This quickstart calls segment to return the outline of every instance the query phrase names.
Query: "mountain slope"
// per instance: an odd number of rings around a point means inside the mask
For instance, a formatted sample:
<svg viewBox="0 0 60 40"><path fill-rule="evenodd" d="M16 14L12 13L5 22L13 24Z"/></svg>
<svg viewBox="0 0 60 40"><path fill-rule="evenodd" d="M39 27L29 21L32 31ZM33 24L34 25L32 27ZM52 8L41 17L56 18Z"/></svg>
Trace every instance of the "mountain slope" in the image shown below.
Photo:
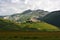
<svg viewBox="0 0 60 40"><path fill-rule="evenodd" d="M28 20L33 17L37 17L41 18L50 12L42 10L38 9L40 10L29 10L31 9L24 11L23 13L15 14L8 16L6 16L8 20L9 19L17 22L23 22Z"/></svg>
<svg viewBox="0 0 60 40"><path fill-rule="evenodd" d="M44 31L59 31L59 28L57 27L44 22L38 22L34 23L23 23L21 24L22 28L27 28L25 27L30 28L36 28L37 30Z"/></svg>
<svg viewBox="0 0 60 40"><path fill-rule="evenodd" d="M23 23L19 24L8 20L2 19L0 19L0 31L4 30L5 31L6 30L7 31L11 30L9 31L15 31L13 30L17 31L15 30L20 31L59 31L59 29L55 26L42 22L37 23L39 22L35 23L31 22L33 23Z"/></svg>
<svg viewBox="0 0 60 40"><path fill-rule="evenodd" d="M60 11L56 11L52 12L45 16L42 20L48 23L59 27L60 29Z"/></svg>
<svg viewBox="0 0 60 40"><path fill-rule="evenodd" d="M0 20L0 30L20 30L21 29L19 25L9 20L1 19Z"/></svg>

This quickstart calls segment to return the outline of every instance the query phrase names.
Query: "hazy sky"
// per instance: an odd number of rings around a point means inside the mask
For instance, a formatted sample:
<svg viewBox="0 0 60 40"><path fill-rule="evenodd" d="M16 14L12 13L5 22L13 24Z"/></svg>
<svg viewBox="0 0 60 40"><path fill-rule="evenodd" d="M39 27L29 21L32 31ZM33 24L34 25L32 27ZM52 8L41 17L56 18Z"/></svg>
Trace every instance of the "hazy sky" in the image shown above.
<svg viewBox="0 0 60 40"><path fill-rule="evenodd" d="M19 13L27 9L33 9L31 10L38 9L42 9L47 11L51 11L60 10L60 0L0 0L0 15L7 15L15 13Z"/></svg>

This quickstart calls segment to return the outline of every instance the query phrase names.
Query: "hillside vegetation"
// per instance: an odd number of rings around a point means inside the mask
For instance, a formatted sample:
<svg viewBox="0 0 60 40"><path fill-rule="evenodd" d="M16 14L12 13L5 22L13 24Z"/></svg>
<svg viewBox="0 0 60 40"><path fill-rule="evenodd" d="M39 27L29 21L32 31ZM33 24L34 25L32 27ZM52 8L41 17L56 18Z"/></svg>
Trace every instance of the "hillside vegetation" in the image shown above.
<svg viewBox="0 0 60 40"><path fill-rule="evenodd" d="M60 10L58 11L54 11L50 13L44 17L43 18L42 20L48 23L56 26L60 28Z"/></svg>
<svg viewBox="0 0 60 40"><path fill-rule="evenodd" d="M2 19L0 19L0 30L13 30L26 31L58 31L59 29L55 26L42 22L34 22L36 23L32 22L26 23L28 22L24 23L16 23L8 20Z"/></svg>
<svg viewBox="0 0 60 40"><path fill-rule="evenodd" d="M23 23L19 25L22 26L24 29L24 27L27 28L25 27L30 28L36 28L37 30L44 31L58 31L59 30L58 27L48 24L44 22L38 22L34 23Z"/></svg>
<svg viewBox="0 0 60 40"><path fill-rule="evenodd" d="M17 24L9 20L1 19L0 20L0 30L19 30L20 28L21 27Z"/></svg>

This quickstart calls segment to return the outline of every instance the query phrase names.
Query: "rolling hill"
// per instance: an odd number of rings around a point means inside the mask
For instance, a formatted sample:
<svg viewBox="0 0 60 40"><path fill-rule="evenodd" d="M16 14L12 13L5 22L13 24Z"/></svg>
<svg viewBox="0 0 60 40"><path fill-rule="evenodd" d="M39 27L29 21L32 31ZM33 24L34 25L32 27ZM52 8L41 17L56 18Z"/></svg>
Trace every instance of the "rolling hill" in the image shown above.
<svg viewBox="0 0 60 40"><path fill-rule="evenodd" d="M0 19L0 30L8 30L6 31L11 30L20 30L21 29L19 25L14 22L10 21L11 20Z"/></svg>
<svg viewBox="0 0 60 40"><path fill-rule="evenodd" d="M48 23L56 26L60 28L60 11L56 11L52 12L48 14L44 17L43 18L42 20Z"/></svg>
<svg viewBox="0 0 60 40"><path fill-rule="evenodd" d="M40 31L59 31L59 28L57 27L44 22L38 22L34 23L25 23L21 24L23 28L27 27L28 28L34 28Z"/></svg>
<svg viewBox="0 0 60 40"><path fill-rule="evenodd" d="M1 19L0 20L0 31L3 31L1 30L6 31L4 30L9 31L59 31L59 29L55 26L42 22L40 22L32 23L34 22L30 23L19 23L21 24L13 22L9 20Z"/></svg>

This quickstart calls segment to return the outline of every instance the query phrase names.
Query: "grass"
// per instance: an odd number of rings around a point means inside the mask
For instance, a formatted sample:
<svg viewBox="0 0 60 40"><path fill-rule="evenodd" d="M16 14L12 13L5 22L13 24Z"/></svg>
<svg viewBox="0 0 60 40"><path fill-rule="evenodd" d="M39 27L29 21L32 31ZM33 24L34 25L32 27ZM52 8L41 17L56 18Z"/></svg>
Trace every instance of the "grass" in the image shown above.
<svg viewBox="0 0 60 40"><path fill-rule="evenodd" d="M55 26L48 24L44 22L40 22L32 23L34 22L30 23L21 23L21 24L9 21L10 20L6 20L0 19L0 40L60 40L60 32L58 32L56 31L60 29ZM22 30L23 30L25 29L23 28L28 28L29 31L29 28L36 28L37 29L42 31L40 32L38 32L34 31L36 32L28 31L23 32L19 31L12 31L15 30L20 30L22 27L23 29ZM51 32L46 32L49 31ZM55 31L57 32L52 32ZM10 28L10 32L9 30ZM8 28L9 28L9 29L8 30ZM12 30L11 31L11 29L12 29ZM4 32L4 30L5 30L5 31Z"/></svg>
<svg viewBox="0 0 60 40"><path fill-rule="evenodd" d="M1 19L0 20L0 30L14 30L27 31L34 31L32 30L40 31L59 31L59 28L55 26L48 24L44 22L31 22L19 23L13 22L9 20Z"/></svg>
<svg viewBox="0 0 60 40"><path fill-rule="evenodd" d="M55 26L48 24L44 22L36 22L36 23L33 23L33 22L32 23L21 23L20 25L19 23L12 22L8 20L3 20L3 19L0 19L0 40L60 40L60 32L57 32L57 30L60 30ZM32 32L32 31L25 31L26 32L18 31L18 30L20 30L21 28L23 28L22 30L24 30L24 28L27 28L29 30L29 28L35 28L42 31L41 32L35 31L35 32ZM13 30L17 30L17 31L13 31ZM50 32L47 32L47 31L50 31ZM56 32L53 32L53 31L56 31ZM10 31L9 30L10 29ZM9 28L9 29L8 28ZM12 29L12 30L11 29ZM26 29L25 29L26 30ZM5 30L5 31L4 31Z"/></svg>
<svg viewBox="0 0 60 40"><path fill-rule="evenodd" d="M35 23L23 23L19 25L23 28L26 27L31 28L35 28L39 30L51 31L58 31L60 29L57 27L44 22L37 22Z"/></svg>
<svg viewBox="0 0 60 40"><path fill-rule="evenodd" d="M11 32L7 31L4 31L0 32L0 40L60 40L60 32L17 32L19 31L15 32L11 31L13 32L9 31Z"/></svg>

